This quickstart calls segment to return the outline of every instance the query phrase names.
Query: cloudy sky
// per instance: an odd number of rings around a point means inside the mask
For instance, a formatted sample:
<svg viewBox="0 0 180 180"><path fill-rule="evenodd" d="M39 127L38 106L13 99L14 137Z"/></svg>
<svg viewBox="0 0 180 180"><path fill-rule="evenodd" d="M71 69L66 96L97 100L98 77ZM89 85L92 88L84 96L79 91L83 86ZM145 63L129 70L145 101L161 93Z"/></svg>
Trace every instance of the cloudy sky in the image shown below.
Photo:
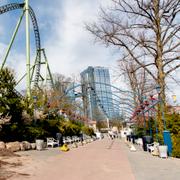
<svg viewBox="0 0 180 180"><path fill-rule="evenodd" d="M45 48L50 67L52 72L56 72L68 76L78 76L78 74L89 66L104 66L110 68L111 72L114 72L117 66L118 54L114 54L113 50L108 49L102 45L94 43L94 37L90 33L85 30L84 23L96 20L98 15L100 6L106 7L106 6L110 5L110 0L37 0L29 0L30 4L34 10L37 18L41 37L42 48ZM25 25L23 20L21 25L7 63L14 69L18 77L25 72ZM7 13L0 16L0 60L3 56L6 48L8 44L21 11L20 10L8 13ZM35 54L34 41L33 35L31 32L31 59L33 59ZM0 3L1 6L7 3L14 2L23 2L23 0L1 0ZM115 75L116 73L112 73L112 82L117 84ZM176 90L171 90L170 95L179 93ZM125 86L120 82L119 87Z"/></svg>

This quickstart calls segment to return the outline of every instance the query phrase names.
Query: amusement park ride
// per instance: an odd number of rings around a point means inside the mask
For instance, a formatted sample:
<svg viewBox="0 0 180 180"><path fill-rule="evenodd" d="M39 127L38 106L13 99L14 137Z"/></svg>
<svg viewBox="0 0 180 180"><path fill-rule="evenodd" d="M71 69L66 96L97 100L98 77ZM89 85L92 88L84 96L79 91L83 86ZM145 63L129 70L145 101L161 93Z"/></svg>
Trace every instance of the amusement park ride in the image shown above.
<svg viewBox="0 0 180 180"><path fill-rule="evenodd" d="M31 92L32 88L40 88L43 83L44 87L48 81L50 81L53 88L53 81L51 73L45 51L41 46L40 34L37 21L36 16L33 10L29 4L29 0L25 0L24 3L12 3L4 5L0 7L0 13L1 15L10 11L21 9L22 11L15 28L9 44L1 64L1 70L6 64L6 62L12 46L16 37L17 33L22 22L24 16L25 16L26 28L26 72L22 78L17 82L18 85L20 81L26 77L26 95L28 99L32 98ZM36 49L36 57L33 63L30 59L30 18L32 23L34 34ZM46 70L45 75L41 71L41 66L45 66Z"/></svg>

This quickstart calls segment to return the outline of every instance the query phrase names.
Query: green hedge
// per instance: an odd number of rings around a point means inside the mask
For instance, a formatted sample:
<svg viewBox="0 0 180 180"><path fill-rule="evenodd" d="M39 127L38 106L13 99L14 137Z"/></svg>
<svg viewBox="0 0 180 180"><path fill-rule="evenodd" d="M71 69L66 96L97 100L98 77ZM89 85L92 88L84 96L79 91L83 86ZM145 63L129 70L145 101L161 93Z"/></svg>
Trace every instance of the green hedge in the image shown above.
<svg viewBox="0 0 180 180"><path fill-rule="evenodd" d="M7 142L14 141L23 141L25 140L30 142L34 142L35 140L40 138L46 140L47 137L56 137L56 132L60 132L65 136L72 136L76 135L78 136L82 133L83 133L90 136L94 135L94 133L93 129L83 125L82 123L75 121L70 121L60 120L56 119L58 120L39 120L35 122L32 122L28 124L13 123L13 124L4 125L0 133L0 140Z"/></svg>
<svg viewBox="0 0 180 180"><path fill-rule="evenodd" d="M172 139L173 145L173 151L172 155L175 157L180 158L180 114L179 114L174 113L170 115L166 115L167 130L168 129L170 131Z"/></svg>
<svg viewBox="0 0 180 180"><path fill-rule="evenodd" d="M90 136L96 135L95 134L93 128L87 127L88 126L83 126L82 128L82 132L87 135Z"/></svg>

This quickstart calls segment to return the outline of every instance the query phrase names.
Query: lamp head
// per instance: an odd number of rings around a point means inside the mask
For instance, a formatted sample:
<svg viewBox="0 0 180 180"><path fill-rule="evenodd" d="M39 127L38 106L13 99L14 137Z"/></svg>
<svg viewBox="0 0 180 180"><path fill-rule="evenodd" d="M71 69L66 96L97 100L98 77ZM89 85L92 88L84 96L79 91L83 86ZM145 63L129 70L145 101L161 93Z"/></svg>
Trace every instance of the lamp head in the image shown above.
<svg viewBox="0 0 180 180"><path fill-rule="evenodd" d="M174 103L178 100L177 99L176 95L172 95L172 96Z"/></svg>
<svg viewBox="0 0 180 180"><path fill-rule="evenodd" d="M161 88L159 84L156 85L156 90L158 94L161 92Z"/></svg>
<svg viewBox="0 0 180 180"><path fill-rule="evenodd" d="M153 94L150 94L150 98L152 99L153 98Z"/></svg>
<svg viewBox="0 0 180 180"><path fill-rule="evenodd" d="M145 99L144 104L145 106L149 106L149 102L146 100Z"/></svg>
<svg viewBox="0 0 180 180"><path fill-rule="evenodd" d="M37 96L33 96L34 103L35 102L37 102Z"/></svg>
<svg viewBox="0 0 180 180"><path fill-rule="evenodd" d="M140 107L143 111L145 109L144 105L141 105Z"/></svg>

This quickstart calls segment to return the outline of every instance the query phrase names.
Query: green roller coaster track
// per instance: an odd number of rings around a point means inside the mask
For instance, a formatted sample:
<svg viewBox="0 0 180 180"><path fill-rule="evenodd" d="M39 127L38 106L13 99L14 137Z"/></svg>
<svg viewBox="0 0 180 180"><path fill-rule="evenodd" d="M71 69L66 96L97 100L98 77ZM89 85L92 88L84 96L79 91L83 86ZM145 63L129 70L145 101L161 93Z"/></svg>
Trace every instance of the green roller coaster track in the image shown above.
<svg viewBox="0 0 180 180"><path fill-rule="evenodd" d="M1 70L5 65L9 54L15 39L21 23L24 16L25 16L26 28L26 72L20 80L18 80L17 84L19 84L22 79L26 77L26 91L27 89L26 95L30 100L31 96L31 89L34 88L40 88L39 82L46 84L48 80L49 81L51 82L52 87L54 87L53 79L51 73L47 58L45 53L45 49L41 48L40 34L39 31L37 20L35 14L33 10L29 5L29 1L25 0L24 3L12 3L4 5L0 7L0 15L1 15L10 11L15 11L13 10L21 9L22 11L15 28L12 36L1 65ZM30 17L32 22L34 33L36 48L36 57L34 62L31 66L30 61L30 31L29 18ZM45 78L41 73L41 66L45 65L46 71ZM42 57L44 57L44 61L42 61ZM19 94L18 91L17 94Z"/></svg>

